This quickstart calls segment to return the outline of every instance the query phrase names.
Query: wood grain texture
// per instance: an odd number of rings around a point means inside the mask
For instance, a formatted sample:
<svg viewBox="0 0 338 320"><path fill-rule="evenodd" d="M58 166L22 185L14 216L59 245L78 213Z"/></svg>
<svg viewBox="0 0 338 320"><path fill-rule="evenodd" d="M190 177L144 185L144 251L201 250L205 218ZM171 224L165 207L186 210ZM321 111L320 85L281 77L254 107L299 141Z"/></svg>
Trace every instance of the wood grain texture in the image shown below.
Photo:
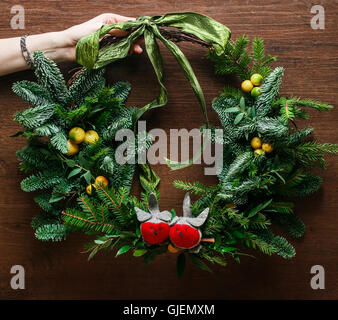
<svg viewBox="0 0 338 320"><path fill-rule="evenodd" d="M278 257L267 257L256 253L257 259L243 258L239 265L230 260L226 268L214 268L215 272L211 275L190 266L182 280L177 280L175 269L176 257L170 254L160 257L150 265L144 265L141 260L127 255L116 259L108 252L101 253L88 264L86 255L81 253L84 244L89 238L81 234L71 234L65 243L42 243L35 239L29 223L38 210L30 195L21 191L19 184L23 176L19 171L15 153L25 142L21 139L8 138L21 128L12 121L13 114L24 107L23 102L11 92L11 83L24 79L33 80L33 74L28 71L0 78L0 298L5 299L242 299L338 299L338 255L337 178L337 163L334 158L329 161L329 169L321 173L324 178L324 185L317 194L298 203L297 211L307 224L307 232L304 239L293 242L297 251L297 257L287 262ZM282 92L335 104L338 99L337 17L338 13L337 1L329 0L308 1L278 0L212 0L208 1L194 0L178 1L118 0L36 1L20 0L26 11L26 33L31 34L59 30L87 20L103 12L113 12L128 16L149 15L178 11L195 11L206 14L227 25L232 31L233 39L244 33L251 37L262 36L270 53L279 57L278 65L284 66L286 70ZM147 115L148 127L159 127L167 131L171 128L194 128L202 124L203 119L195 97L173 57L161 46L165 62L166 83L169 93L169 102L166 107L152 111ZM152 69L146 55L131 57L108 68L107 75L109 81L130 80L133 90L127 104L141 106L157 96L158 88ZM205 57L205 49L185 43L182 48L192 65L205 93L211 121L217 124L217 117L210 107L211 100L219 94L223 86L234 79L215 76L211 64ZM161 208L175 208L179 213L184 193L171 186L174 179L198 180L205 183L214 183L216 178L203 176L203 167L196 166L177 172L171 172L163 165L154 168L161 176ZM336 109L327 113L313 113L307 124L314 127L316 140L323 142L337 142L337 125L338 113ZM20 36L23 30L11 30L10 25L10 9L17 1L2 0L0 15L0 38ZM15 290L10 289L10 267L16 264L24 265L26 272L26 290ZM310 267L317 264L323 265L326 271L326 290L312 290L310 286ZM311 15L310 11L312 4L323 4L326 14L326 30L312 30L310 26ZM66 74L75 64L66 64L61 67Z"/></svg>

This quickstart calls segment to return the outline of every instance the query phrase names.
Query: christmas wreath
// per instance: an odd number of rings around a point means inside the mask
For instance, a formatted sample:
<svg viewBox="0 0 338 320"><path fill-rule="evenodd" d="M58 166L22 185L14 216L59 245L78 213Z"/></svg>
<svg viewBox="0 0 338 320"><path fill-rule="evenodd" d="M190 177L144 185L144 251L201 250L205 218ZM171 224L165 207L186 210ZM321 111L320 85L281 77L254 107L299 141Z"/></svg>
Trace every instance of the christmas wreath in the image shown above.
<svg viewBox="0 0 338 320"><path fill-rule="evenodd" d="M37 239L59 241L73 230L97 235L96 239L86 247L91 259L100 249L114 250L118 256L132 250L134 257L143 257L146 264L165 252L177 253L177 269L179 276L183 273L186 256L193 263L204 270L210 271L206 261L226 266L227 256L239 261L246 248L258 249L267 255L276 254L288 259L295 255L295 249L284 237L275 235L269 227L273 224L281 225L292 237L301 238L305 231L304 223L293 211L294 204L290 199L312 194L319 189L322 179L308 171L311 167L325 168L324 154L337 154L337 145L316 142L311 138L312 128L298 129L294 120L309 118L305 106L319 111L328 110L333 106L315 101L278 95L284 70L280 67L272 69L270 65L276 58L265 54L263 39L254 38L250 51L248 38L244 36L232 41L227 27L203 15L188 12L147 17L103 27L95 33L80 40L77 47L77 61L84 66L67 84L56 64L39 52L34 53L35 74L39 82L21 81L13 85L13 91L33 106L15 114L15 120L25 128L13 136L24 136L28 143L18 153L21 171L33 173L21 182L22 190L28 192L40 191L33 198L44 212L34 217L32 223ZM198 195L199 199L191 205L189 193L185 195L183 203L183 216L176 215L175 211L160 211L158 203L159 193L157 189L160 179L148 164L119 163L115 157L116 151L122 142L114 139L119 129L134 129L142 114L151 108L165 106L168 97L163 81L162 59L156 39L163 42L180 64L195 93L202 108L206 127L212 131L207 139L221 144L224 151L217 185L206 186L198 182L175 181L175 187ZM105 84L103 67L126 56L133 41L144 36L146 50L160 85L160 96L142 108L126 107L125 102L131 89L128 82L119 82L111 86ZM208 56L214 63L217 75L234 74L242 80L241 88L227 86L211 105L218 115L224 134L220 142L215 133L218 127L209 125L203 92L187 59L174 42L189 41L209 48ZM136 158L140 151L150 147L153 139L148 133L136 134L135 145L127 151ZM138 197L130 193L136 167L144 191ZM128 30L128 36L118 40L106 34L113 28ZM179 163L168 160L168 165L173 169L180 169L192 163Z"/></svg>

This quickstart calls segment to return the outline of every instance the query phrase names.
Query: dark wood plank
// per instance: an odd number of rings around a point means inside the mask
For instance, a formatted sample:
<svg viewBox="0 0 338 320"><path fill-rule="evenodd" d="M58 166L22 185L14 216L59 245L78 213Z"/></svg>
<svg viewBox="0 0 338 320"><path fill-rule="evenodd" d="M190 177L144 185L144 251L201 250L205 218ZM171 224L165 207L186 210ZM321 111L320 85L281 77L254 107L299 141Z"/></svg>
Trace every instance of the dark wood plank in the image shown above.
<svg viewBox="0 0 338 320"><path fill-rule="evenodd" d="M258 259L243 258L240 265L229 260L229 264L225 269L216 267L214 274L210 275L189 266L185 277L178 281L175 272L175 256L169 254L161 257L148 267L139 260L127 255L115 260L110 253L101 253L88 264L86 255L81 253L83 243L89 238L80 234L72 234L63 244L43 243L35 239L29 222L38 210L32 201L32 195L23 193L19 185L22 175L18 170L15 153L25 142L8 137L21 128L12 121L13 114L24 107L24 103L10 91L12 83L22 79L33 79L32 73L28 71L0 78L0 113L1 123L0 146L0 298L19 299L100 299L155 299L175 298L180 299L332 299L338 298L337 217L337 186L336 182L337 162L331 159L329 169L323 173L324 185L320 192L298 204L297 211L307 224L307 233L304 239L294 242L298 254L294 260L286 261L278 257L268 257L257 254ZM326 30L311 30L311 1L271 0L223 1L219 0L155 1L142 0L60 1L33 1L23 0L19 2L26 10L26 34L60 30L89 19L100 13L112 11L123 15L136 16L178 11L196 11L209 15L230 27L234 38L244 33L251 37L260 36L265 38L268 51L279 56L278 64L287 68L282 92L335 104L338 98L337 19L338 11L337 2L330 0L317 1L326 9ZM165 60L166 82L169 93L169 104L164 108L152 111L147 117L149 128L160 127L169 132L170 128L197 128L203 120L196 100L180 69L173 58L162 48ZM128 104L141 106L157 96L158 88L148 59L144 55L129 58L108 68L107 74L109 81L128 80L133 84L133 90ZM205 92L211 120L216 123L217 118L210 108L210 103L229 79L215 76L210 63L205 57L205 50L199 47L185 44L183 48L197 75ZM176 178L207 183L214 183L216 178L203 176L203 168L197 166L178 172L171 172L164 166L156 166L156 170L162 178L161 189L162 193L161 206L180 211L183 194L171 185ZM313 113L307 124L314 127L316 139L323 142L337 142L337 110L328 113ZM10 9L17 1L2 0L0 16L0 37L10 37L22 35L23 31L10 29ZM26 289L13 291L9 287L11 265L22 264L26 270ZM326 272L326 290L312 290L310 286L310 267L317 264L324 265ZM65 73L75 65L62 65Z"/></svg>

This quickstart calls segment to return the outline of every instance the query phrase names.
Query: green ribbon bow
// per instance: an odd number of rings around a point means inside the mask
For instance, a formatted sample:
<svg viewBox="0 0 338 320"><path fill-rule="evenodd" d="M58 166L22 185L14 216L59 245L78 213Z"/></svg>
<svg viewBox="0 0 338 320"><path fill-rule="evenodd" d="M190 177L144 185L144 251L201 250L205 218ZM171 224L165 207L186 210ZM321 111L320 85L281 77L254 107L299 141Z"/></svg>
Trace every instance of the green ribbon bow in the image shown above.
<svg viewBox="0 0 338 320"><path fill-rule="evenodd" d="M192 12L183 12L181 13L172 13L150 17L146 16L142 16L133 21L120 22L115 24L102 26L98 31L81 39L78 43L76 49L76 60L82 65L90 69L98 69L127 56L133 42L143 34L144 38L146 51L155 71L160 87L160 94L158 98L139 109L135 117L135 122L141 117L144 112L150 109L164 106L167 102L168 98L167 91L163 82L163 63L159 48L156 39L160 39L174 56L182 68L186 77L190 83L197 97L202 109L206 124L208 127L208 120L204 95L200 85L189 62L177 45L173 42L165 38L161 33L159 27L163 26L177 28L183 32L194 36L212 46L217 54L221 55L224 51L231 34L230 30L222 24L204 15ZM133 29L128 36L109 46L105 47L100 50L99 45L100 38L107 34L112 29L128 30Z"/></svg>

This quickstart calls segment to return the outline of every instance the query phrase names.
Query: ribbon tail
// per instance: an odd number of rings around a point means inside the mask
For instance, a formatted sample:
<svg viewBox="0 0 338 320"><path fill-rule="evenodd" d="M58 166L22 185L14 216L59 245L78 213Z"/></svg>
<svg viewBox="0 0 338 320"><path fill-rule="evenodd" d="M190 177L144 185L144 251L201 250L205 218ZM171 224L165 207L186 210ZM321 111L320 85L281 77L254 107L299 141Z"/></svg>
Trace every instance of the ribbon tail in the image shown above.
<svg viewBox="0 0 338 320"><path fill-rule="evenodd" d="M202 89L192 68L189 62L177 45L171 41L166 39L162 36L157 28L154 28L154 32L157 37L161 40L171 53L172 53L183 70L184 73L194 91L201 106L205 122L207 128L209 125L205 100L204 95Z"/></svg>
<svg viewBox="0 0 338 320"><path fill-rule="evenodd" d="M160 94L158 98L154 100L150 103L139 109L134 118L134 123L136 123L141 116L148 110L150 109L164 106L168 100L168 94L163 82L163 61L160 52L154 33L150 30L146 28L144 32L144 36L145 46L148 56L151 62L160 86Z"/></svg>

